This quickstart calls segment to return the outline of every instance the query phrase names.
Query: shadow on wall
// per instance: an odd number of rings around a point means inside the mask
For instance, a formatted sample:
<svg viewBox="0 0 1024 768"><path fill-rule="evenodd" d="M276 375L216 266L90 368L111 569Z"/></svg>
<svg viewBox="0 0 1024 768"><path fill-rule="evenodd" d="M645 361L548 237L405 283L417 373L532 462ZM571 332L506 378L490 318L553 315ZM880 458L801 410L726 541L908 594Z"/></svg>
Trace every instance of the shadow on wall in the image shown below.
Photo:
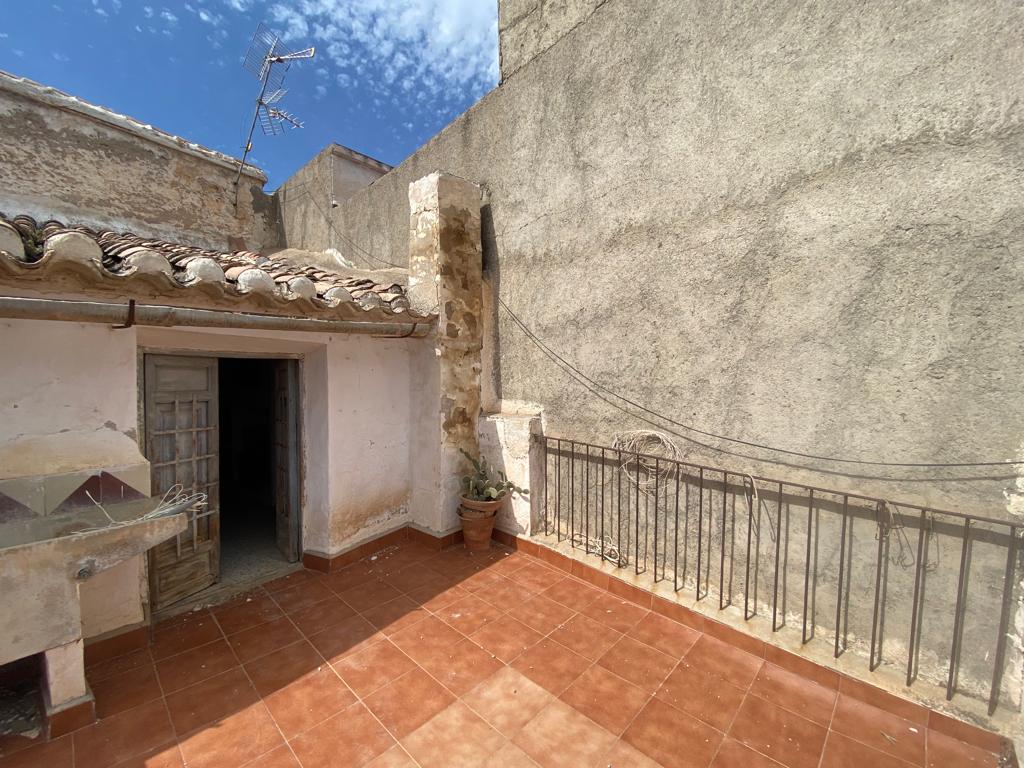
<svg viewBox="0 0 1024 768"><path fill-rule="evenodd" d="M484 346L482 353L484 372L481 383L482 389L482 400L485 406L499 403L502 398L501 371L501 345L499 329L500 263L498 256L498 245L491 204L487 202L481 206L481 242L482 246L484 294L483 301Z"/></svg>

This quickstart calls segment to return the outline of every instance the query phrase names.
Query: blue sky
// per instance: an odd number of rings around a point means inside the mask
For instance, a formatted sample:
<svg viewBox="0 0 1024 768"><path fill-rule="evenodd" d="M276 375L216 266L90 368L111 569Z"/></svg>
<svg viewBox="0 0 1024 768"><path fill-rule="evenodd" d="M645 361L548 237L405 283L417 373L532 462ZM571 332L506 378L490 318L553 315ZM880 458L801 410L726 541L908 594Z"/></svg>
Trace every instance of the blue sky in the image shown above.
<svg viewBox="0 0 1024 768"><path fill-rule="evenodd" d="M281 106L306 123L304 128L265 138L257 127L251 159L269 174L268 190L277 186L332 140L396 165L498 83L496 0L190 0L186 2L154 2L147 0L0 0L0 69L41 82L227 154L240 157L259 83L240 66L253 32L261 20L282 34L292 50L316 45L316 58L290 67Z"/></svg>

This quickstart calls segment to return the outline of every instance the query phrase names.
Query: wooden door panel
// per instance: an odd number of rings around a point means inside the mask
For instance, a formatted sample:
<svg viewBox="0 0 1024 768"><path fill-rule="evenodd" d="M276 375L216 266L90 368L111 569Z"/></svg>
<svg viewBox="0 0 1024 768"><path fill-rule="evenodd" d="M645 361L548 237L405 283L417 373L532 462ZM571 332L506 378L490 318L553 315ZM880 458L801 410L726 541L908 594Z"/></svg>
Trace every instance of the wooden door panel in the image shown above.
<svg viewBox="0 0 1024 768"><path fill-rule="evenodd" d="M219 460L217 380L217 360L213 358L147 355L145 361L145 411L147 456L151 462L152 494L162 496L179 484L185 493L202 492L208 495L207 509L191 516L187 530L150 551L151 600L155 609L169 605L214 583L219 575Z"/></svg>

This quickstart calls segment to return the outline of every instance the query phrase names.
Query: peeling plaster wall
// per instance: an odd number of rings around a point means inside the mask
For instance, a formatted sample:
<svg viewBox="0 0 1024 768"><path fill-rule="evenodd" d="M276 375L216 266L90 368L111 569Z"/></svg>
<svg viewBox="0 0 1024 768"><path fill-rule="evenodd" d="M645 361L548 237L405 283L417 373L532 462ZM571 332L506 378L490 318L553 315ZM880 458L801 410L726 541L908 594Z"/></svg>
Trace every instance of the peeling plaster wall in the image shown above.
<svg viewBox="0 0 1024 768"><path fill-rule="evenodd" d="M136 436L136 350L134 329L116 331L104 326L36 321L0 320L0 358L9 362L0 369L0 455L7 449L15 452L21 476L62 475L80 467L112 467L145 462L133 441ZM88 639L143 622L148 595L143 557L133 557L80 585L83 634ZM56 454L52 449L55 441L60 441L66 449ZM41 447L37 457L25 454L33 445Z"/></svg>
<svg viewBox="0 0 1024 768"><path fill-rule="evenodd" d="M242 238L249 249L258 249L278 244L277 203L261 189L266 177L251 168L242 175L238 209L233 208L236 166L230 158L191 146L129 120L29 82L2 76L0 80L0 143L5 161L0 165L0 210L10 216L25 213L41 221L52 219L134 232L143 235L219 249L229 249L229 237Z"/></svg>

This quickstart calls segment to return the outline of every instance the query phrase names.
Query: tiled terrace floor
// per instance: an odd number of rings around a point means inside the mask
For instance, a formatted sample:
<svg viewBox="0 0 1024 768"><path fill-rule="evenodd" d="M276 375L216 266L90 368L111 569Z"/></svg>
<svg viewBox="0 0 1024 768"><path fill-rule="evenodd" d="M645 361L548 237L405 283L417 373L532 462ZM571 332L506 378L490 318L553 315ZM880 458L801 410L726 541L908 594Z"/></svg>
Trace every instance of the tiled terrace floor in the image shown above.
<svg viewBox="0 0 1024 768"><path fill-rule="evenodd" d="M301 570L224 606L183 615L157 626L151 648L96 665L89 670L101 721L53 742L24 748L0 760L0 768L194 767L322 768L423 766L586 767L853 768L996 766L995 756L786 671L734 647L578 581L528 555L496 548L481 558L457 548L438 553L411 543L327 577Z"/></svg>

